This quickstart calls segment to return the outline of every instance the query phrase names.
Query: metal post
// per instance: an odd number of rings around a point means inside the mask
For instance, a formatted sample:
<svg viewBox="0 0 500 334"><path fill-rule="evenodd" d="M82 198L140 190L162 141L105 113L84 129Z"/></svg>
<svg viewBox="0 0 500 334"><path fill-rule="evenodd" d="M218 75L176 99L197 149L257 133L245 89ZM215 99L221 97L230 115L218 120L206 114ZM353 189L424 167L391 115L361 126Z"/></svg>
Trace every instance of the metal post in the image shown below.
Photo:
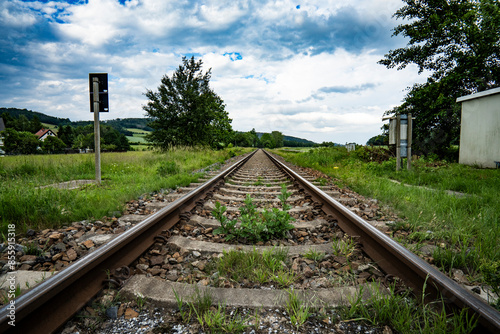
<svg viewBox="0 0 500 334"><path fill-rule="evenodd" d="M408 115L407 140L407 169L408 171L411 170L411 157L412 151L411 153L412 137L412 116L410 112Z"/></svg>
<svg viewBox="0 0 500 334"><path fill-rule="evenodd" d="M100 108L99 105L99 82L97 77L93 77L93 95L94 117L94 126L95 148L95 176L97 184L101 184L101 169L100 148L100 136L99 113Z"/></svg>
<svg viewBox="0 0 500 334"><path fill-rule="evenodd" d="M396 122L396 159L397 157L396 163L397 161L396 167L396 171L399 171L401 167L401 156L400 151L401 139L401 135L400 131L401 127L401 116L399 115L397 115Z"/></svg>

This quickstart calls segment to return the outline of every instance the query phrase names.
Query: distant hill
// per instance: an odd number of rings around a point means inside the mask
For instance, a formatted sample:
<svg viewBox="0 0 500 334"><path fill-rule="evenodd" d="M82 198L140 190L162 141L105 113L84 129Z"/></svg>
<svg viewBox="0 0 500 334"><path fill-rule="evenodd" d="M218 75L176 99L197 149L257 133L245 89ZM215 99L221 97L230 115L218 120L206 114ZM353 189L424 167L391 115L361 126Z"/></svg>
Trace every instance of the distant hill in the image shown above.
<svg viewBox="0 0 500 334"><path fill-rule="evenodd" d="M315 145L317 145L317 143L304 139L291 136L283 135L283 143L285 147L311 147ZM259 132L255 132L260 139L264 133Z"/></svg>
<svg viewBox="0 0 500 334"><path fill-rule="evenodd" d="M283 138L284 140L284 146L293 146L291 145L287 145L287 143L294 143L303 144L299 146L314 146L316 143L309 140L304 139L291 136L287 136L285 134Z"/></svg>
<svg viewBox="0 0 500 334"><path fill-rule="evenodd" d="M40 122L57 126L66 125L70 125L74 127L81 126L85 126L93 123L93 121L72 121L67 118L60 118L51 116L38 112L25 109L11 108L0 108L0 117L5 112L11 115L12 117L17 118L21 115L23 115L29 119L27 120L32 120L35 115L42 121ZM152 131L152 128L148 127L147 124L149 120L145 118L126 118L122 119L118 118L113 120L103 120L102 123L109 125L126 135L132 136L134 134L127 132L126 128L134 128L147 131Z"/></svg>
<svg viewBox="0 0 500 334"><path fill-rule="evenodd" d="M0 116L5 112L16 118L22 115L26 116L30 121L36 115L38 116L41 122L58 126L63 125L70 125L74 127L81 126L85 126L93 123L93 121L72 121L67 118L60 118L51 116L38 112L25 109L11 108L0 108ZM146 131L154 131L146 124L150 122L147 118L119 118L111 120L103 120L101 122L111 126L127 136L134 136L133 132L126 129L138 129ZM304 139L291 136L284 135L284 146L301 147L311 147L318 144L309 140ZM263 133L257 132L259 139Z"/></svg>
<svg viewBox="0 0 500 334"><path fill-rule="evenodd" d="M30 110L25 109L9 108L0 108L0 116L5 112L11 115L12 117L17 118L21 115L24 115L28 120L32 120L35 115L39 118L42 123L46 123L55 125L59 126L60 125L66 125L72 123L68 118L60 118L47 115L39 112L35 112Z"/></svg>

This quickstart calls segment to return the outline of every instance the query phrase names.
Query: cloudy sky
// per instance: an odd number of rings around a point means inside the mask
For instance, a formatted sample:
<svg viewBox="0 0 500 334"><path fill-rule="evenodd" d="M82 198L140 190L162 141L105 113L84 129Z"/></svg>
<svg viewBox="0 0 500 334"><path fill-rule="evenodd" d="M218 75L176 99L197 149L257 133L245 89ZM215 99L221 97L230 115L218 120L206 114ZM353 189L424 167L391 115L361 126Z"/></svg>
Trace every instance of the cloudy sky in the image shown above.
<svg viewBox="0 0 500 334"><path fill-rule="evenodd" d="M248 131L254 128L259 132L281 131L285 134L321 142L325 141L366 143L369 138L380 133L383 112L401 103L406 87L426 80L412 65L403 71L390 70L376 63L390 50L407 44L402 37L391 37L393 28L400 23L391 16L403 4L401 0L321 0L317 1L213 0L129 0L40 1L0 0L0 107L24 108L73 120L92 120L89 110L88 73L109 72L110 112L101 114L101 119L145 117L142 107L147 101L144 95L147 89L156 90L163 75L170 75L179 65L183 56L202 58L205 70L212 68L211 86L224 101L235 131Z"/></svg>

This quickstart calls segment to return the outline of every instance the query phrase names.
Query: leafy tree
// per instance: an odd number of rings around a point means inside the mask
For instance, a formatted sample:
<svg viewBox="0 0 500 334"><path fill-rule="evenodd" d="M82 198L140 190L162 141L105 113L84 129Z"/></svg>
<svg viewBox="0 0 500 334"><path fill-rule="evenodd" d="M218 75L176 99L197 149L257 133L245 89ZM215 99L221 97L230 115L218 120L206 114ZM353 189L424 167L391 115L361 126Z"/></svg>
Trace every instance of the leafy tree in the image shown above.
<svg viewBox="0 0 500 334"><path fill-rule="evenodd" d="M86 134L80 133L75 138L72 145L72 148L77 149L82 149L91 148L93 149L95 145L94 140L94 135L91 133Z"/></svg>
<svg viewBox="0 0 500 334"><path fill-rule="evenodd" d="M321 147L335 147L336 145L335 143L331 142L322 142L322 143L318 145Z"/></svg>
<svg viewBox="0 0 500 334"><path fill-rule="evenodd" d="M424 84L414 86L407 95L402 105L392 110L393 114L412 113L412 117L416 118L413 128L413 142L414 152L428 156L433 155L452 161L457 160L458 156L456 152L451 147L451 145L458 145L460 134L460 122L461 108L460 104L456 103L456 97L466 95L465 91L450 76L437 82L430 80Z"/></svg>
<svg viewBox="0 0 500 334"><path fill-rule="evenodd" d="M387 135L378 135L371 138L367 141L366 145L373 146L377 146L388 145L388 141L389 139Z"/></svg>
<svg viewBox="0 0 500 334"><path fill-rule="evenodd" d="M4 139L4 149L6 153L11 154L33 154L37 153L37 149L40 143L38 139L35 135L30 132L24 131L17 131L12 128L7 128L3 131Z"/></svg>
<svg viewBox="0 0 500 334"><path fill-rule="evenodd" d="M4 121L4 124L6 128L12 128L14 127L13 122L14 124L14 119L9 113L5 112L3 112L1 116L1 117Z"/></svg>
<svg viewBox="0 0 500 334"><path fill-rule="evenodd" d="M69 125L61 125L58 127L58 131L57 136L65 143L66 147L71 147L75 136L73 130L73 128Z"/></svg>
<svg viewBox="0 0 500 334"><path fill-rule="evenodd" d="M101 150L114 151L125 151L130 150L130 144L126 136L111 126L102 123L100 127L101 145ZM92 123L85 126L79 126L73 130L74 139L71 146L76 149L95 148L94 135L94 127ZM65 133L68 130L64 130Z"/></svg>
<svg viewBox="0 0 500 334"><path fill-rule="evenodd" d="M432 73L431 78L436 81L449 76L460 74L464 88L472 92L484 90L498 85L500 76L500 0L402 0L407 4L394 13L396 18L405 19L408 23L402 24L395 28L394 35L402 35L411 39L406 47L390 51L380 62L390 68L397 67L401 69L412 63L418 65L420 72L429 69Z"/></svg>
<svg viewBox="0 0 500 334"><path fill-rule="evenodd" d="M256 132L254 128L248 133L251 135L252 139L252 147L259 147L260 141L259 137Z"/></svg>
<svg viewBox="0 0 500 334"><path fill-rule="evenodd" d="M400 35L411 38L406 47L390 51L380 63L388 67L401 69L412 63L417 65L421 73L425 70L432 72L425 84L413 85L401 106L386 112L386 114L410 113L417 118L414 123L415 147L418 152L425 154L434 153L442 157L449 151L450 145L458 141L460 122L460 106L455 102L457 97L492 88L500 85L500 0L403 0L406 4L395 13L396 18L403 19L407 22L395 28L394 35Z"/></svg>
<svg viewBox="0 0 500 334"><path fill-rule="evenodd" d="M44 153L57 153L62 151L66 146L66 145L60 138L53 136L49 136L42 142L41 143L41 147Z"/></svg>
<svg viewBox="0 0 500 334"><path fill-rule="evenodd" d="M146 138L155 145L164 149L177 145L195 146L200 145L208 145L215 147L222 143L228 143L231 138L231 120L228 116L223 101L209 86L212 71L202 72L202 60L195 61L193 56L190 60L183 56L182 63L170 78L167 74L161 79L161 83L156 92L149 90L145 94L150 101L143 108L151 119L149 125L154 131Z"/></svg>
<svg viewBox="0 0 500 334"><path fill-rule="evenodd" d="M261 137L260 139L260 143L261 147L268 148L272 149L276 147L273 139L272 135L268 133L264 133Z"/></svg>
<svg viewBox="0 0 500 334"><path fill-rule="evenodd" d="M239 132L235 134L235 136L234 140L236 145L242 147L252 147L253 145L253 140L252 135L248 132Z"/></svg>
<svg viewBox="0 0 500 334"><path fill-rule="evenodd" d="M283 139L284 137L282 133L278 131L272 131L271 135L273 140L274 147L277 148L283 147L284 140Z"/></svg>
<svg viewBox="0 0 500 334"><path fill-rule="evenodd" d="M32 133L36 133L37 132L44 127L40 120L38 116L36 115L35 114L33 118L30 122L30 130Z"/></svg>
<svg viewBox="0 0 500 334"><path fill-rule="evenodd" d="M26 116L21 114L17 120L15 119L13 123L13 127L16 131L25 132L30 132L32 131L32 127L30 122Z"/></svg>

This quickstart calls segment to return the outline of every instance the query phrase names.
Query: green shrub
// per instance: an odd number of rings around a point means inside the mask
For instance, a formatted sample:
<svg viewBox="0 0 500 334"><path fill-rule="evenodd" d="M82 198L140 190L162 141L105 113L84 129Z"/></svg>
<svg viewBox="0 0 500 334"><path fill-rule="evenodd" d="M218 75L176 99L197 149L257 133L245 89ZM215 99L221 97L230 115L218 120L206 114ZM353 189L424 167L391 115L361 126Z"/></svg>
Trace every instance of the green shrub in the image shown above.
<svg viewBox="0 0 500 334"><path fill-rule="evenodd" d="M175 161L163 161L157 169L158 174L162 176L174 175L175 174L179 173L180 169L178 165L177 165Z"/></svg>
<svg viewBox="0 0 500 334"><path fill-rule="evenodd" d="M484 277L484 281L491 287L493 292L496 296L497 299L495 305L496 309L500 311L500 261L496 261L490 262L492 261L483 260L480 269Z"/></svg>
<svg viewBox="0 0 500 334"><path fill-rule="evenodd" d="M351 152L353 156L365 162L376 162L380 163L386 161L390 159L392 155L390 150L388 148L379 146L358 146L355 151Z"/></svg>

